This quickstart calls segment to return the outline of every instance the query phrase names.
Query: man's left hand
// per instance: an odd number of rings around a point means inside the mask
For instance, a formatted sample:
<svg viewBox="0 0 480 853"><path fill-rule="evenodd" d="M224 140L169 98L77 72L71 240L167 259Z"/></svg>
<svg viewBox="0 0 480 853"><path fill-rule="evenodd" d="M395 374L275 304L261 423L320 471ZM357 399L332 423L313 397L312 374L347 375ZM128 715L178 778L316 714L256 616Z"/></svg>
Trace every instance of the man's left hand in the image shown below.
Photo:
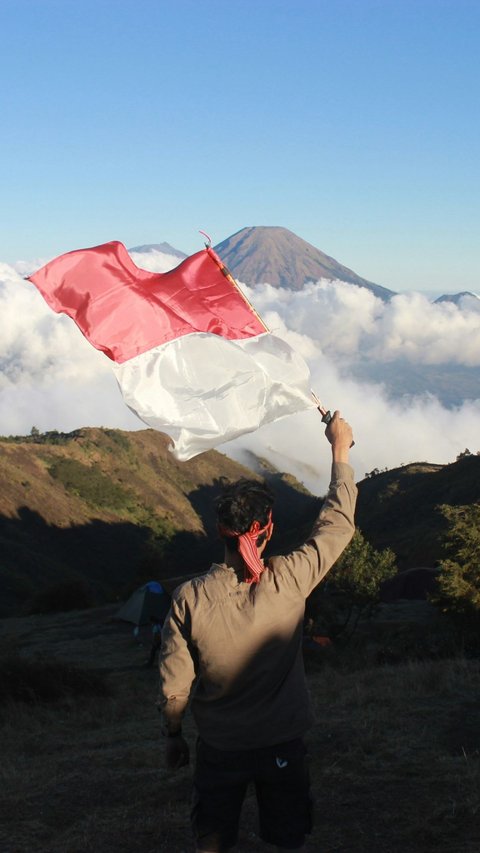
<svg viewBox="0 0 480 853"><path fill-rule="evenodd" d="M180 733L178 736L167 738L165 750L165 762L168 769L174 771L189 764L189 745Z"/></svg>

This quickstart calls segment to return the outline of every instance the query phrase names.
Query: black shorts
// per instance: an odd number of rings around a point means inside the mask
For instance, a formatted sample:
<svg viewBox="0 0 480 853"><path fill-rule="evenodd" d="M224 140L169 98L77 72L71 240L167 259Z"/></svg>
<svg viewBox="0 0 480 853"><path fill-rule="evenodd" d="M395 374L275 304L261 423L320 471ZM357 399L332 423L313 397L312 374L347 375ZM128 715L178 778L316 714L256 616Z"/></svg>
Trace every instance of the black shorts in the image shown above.
<svg viewBox="0 0 480 853"><path fill-rule="evenodd" d="M249 782L255 785L259 813L260 837L267 843L293 849L301 847L312 827L312 812L306 748L301 738L269 747L237 751L217 750L198 738L192 809L192 825L197 845L223 853L236 844L241 809Z"/></svg>

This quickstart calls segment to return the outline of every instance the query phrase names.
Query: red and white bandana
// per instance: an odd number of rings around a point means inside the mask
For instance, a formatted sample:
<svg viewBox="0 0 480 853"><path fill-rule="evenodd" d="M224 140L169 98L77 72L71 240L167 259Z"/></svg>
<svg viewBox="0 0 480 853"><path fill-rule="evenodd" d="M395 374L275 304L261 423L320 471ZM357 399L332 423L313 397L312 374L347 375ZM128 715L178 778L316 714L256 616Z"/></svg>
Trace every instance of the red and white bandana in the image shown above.
<svg viewBox="0 0 480 853"><path fill-rule="evenodd" d="M258 521L254 521L248 531L241 534L219 524L219 531L221 535L226 536L237 537L238 541L238 550L246 565L248 573L244 580L248 583L257 583L265 568L263 560L259 558L256 544L259 537L266 532L268 540L271 536L272 524L272 513L270 512L267 524L261 529Z"/></svg>

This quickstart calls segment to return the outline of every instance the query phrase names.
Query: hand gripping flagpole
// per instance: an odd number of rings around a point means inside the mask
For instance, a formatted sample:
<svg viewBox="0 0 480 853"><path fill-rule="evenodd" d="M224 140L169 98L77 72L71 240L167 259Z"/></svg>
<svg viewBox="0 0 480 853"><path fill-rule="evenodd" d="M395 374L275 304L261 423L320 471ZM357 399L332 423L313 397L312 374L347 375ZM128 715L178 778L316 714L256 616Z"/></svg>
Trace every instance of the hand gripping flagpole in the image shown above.
<svg viewBox="0 0 480 853"><path fill-rule="evenodd" d="M330 423L333 417L330 410L325 409L316 394L311 389L311 395L316 405L318 410L322 416L322 421L327 425Z"/></svg>
<svg viewBox="0 0 480 853"><path fill-rule="evenodd" d="M237 282L221 259L212 248L212 242L210 236L205 232L199 229L199 233L203 235L206 239L205 246L206 250L210 256L218 266L223 274L237 291L248 305L259 321L264 328L266 332L271 332L250 301L242 291ZM316 406L322 417L322 422L328 426L333 417L330 410L325 409L317 395L311 390L311 395ZM356 443L352 441L351 448Z"/></svg>

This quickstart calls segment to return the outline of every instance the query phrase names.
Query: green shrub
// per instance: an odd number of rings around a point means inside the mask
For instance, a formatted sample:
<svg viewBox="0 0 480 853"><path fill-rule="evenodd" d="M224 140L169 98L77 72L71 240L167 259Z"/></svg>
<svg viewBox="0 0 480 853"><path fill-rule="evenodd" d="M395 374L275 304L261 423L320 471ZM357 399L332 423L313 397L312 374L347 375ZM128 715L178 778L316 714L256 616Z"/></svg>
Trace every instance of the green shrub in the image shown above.
<svg viewBox="0 0 480 853"><path fill-rule="evenodd" d="M119 485L106 476L95 466L90 467L74 459L63 458L56 460L50 465L49 472L52 477L62 483L66 490L84 500L90 505L115 510L123 510L128 509L133 497L132 493Z"/></svg>
<svg viewBox="0 0 480 853"><path fill-rule="evenodd" d="M104 431L107 436L120 448L125 451L129 451L131 448L131 444L129 439L126 434L120 431L113 429L105 429Z"/></svg>
<svg viewBox="0 0 480 853"><path fill-rule="evenodd" d="M443 505L439 508L449 524L444 543L447 557L441 561L438 582L439 590L432 599L450 619L467 647L471 646L477 649L480 645L480 502L465 506L455 506Z"/></svg>
<svg viewBox="0 0 480 853"><path fill-rule="evenodd" d="M366 541L362 533L357 529L350 543L332 569L329 579L336 591L345 595L357 606L363 606L379 600L380 585L387 579L397 573L395 554L388 548L381 551L377 550Z"/></svg>
<svg viewBox="0 0 480 853"><path fill-rule="evenodd" d="M320 630L334 637L338 636L347 632L351 635L355 630L359 619L373 612L379 602L380 588L382 583L397 572L396 559L394 553L389 549L378 551L366 541L360 531L356 530L350 543L329 573L326 583L320 586L318 596L314 598L318 612Z"/></svg>
<svg viewBox="0 0 480 853"><path fill-rule="evenodd" d="M22 444L59 445L65 445L69 444L71 440L80 434L80 430L75 430L69 433L60 432L57 430L53 430L42 433L34 426L31 430L29 435L25 435L15 436L11 435L7 437L1 436L0 440L9 443Z"/></svg>

